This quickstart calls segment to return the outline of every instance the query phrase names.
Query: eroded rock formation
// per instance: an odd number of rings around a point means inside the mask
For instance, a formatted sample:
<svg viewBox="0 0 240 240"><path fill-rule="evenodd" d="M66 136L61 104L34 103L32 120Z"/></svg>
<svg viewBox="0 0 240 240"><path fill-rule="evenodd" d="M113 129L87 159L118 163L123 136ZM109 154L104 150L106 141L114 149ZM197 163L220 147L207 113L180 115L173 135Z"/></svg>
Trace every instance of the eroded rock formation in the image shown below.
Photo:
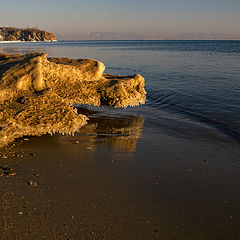
<svg viewBox="0 0 240 240"><path fill-rule="evenodd" d="M120 76L104 74L105 67L103 63L95 60L89 59L47 58L47 55L43 53L32 53L25 55L16 55L0 54L0 147L5 145L12 141L16 138L28 135L40 135L48 133L52 134L56 133L69 134L73 134L86 124L88 119L85 115L77 113L76 109L72 108L73 104L87 104L97 106L103 105L104 106L121 107L134 106L145 103L146 95L144 88L145 81L143 77L137 74L132 76Z"/></svg>
<svg viewBox="0 0 240 240"><path fill-rule="evenodd" d="M37 29L38 28L30 28L22 29L10 27L4 27L0 28L0 41L55 41L56 39L55 35L52 33Z"/></svg>

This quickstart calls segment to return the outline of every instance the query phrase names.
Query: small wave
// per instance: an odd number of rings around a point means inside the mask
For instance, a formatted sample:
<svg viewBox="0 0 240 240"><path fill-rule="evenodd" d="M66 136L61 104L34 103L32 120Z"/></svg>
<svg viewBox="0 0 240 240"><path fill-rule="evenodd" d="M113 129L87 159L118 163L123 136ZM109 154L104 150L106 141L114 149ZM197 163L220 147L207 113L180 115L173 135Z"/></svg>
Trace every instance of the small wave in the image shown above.
<svg viewBox="0 0 240 240"><path fill-rule="evenodd" d="M192 121L205 124L216 129L233 140L240 142L240 134L239 123L236 122L238 118L236 116L237 110L232 107L230 112L228 105L221 104L219 108L219 103L206 99L199 98L195 96L188 96L175 91L149 91L148 98L148 105L154 108L161 109L175 114L180 115Z"/></svg>

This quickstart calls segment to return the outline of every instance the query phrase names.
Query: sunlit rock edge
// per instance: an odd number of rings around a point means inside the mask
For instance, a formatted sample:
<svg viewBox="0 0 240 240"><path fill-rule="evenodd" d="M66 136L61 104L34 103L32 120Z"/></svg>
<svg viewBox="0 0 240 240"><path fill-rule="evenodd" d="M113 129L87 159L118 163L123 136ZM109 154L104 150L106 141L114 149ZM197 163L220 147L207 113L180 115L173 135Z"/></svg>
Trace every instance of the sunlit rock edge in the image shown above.
<svg viewBox="0 0 240 240"><path fill-rule="evenodd" d="M144 78L138 74L130 76L123 76L107 74L104 73L105 67L102 62L91 59L50 58L43 53L32 53L24 55L18 55L0 54L0 147L4 146L11 142L15 139L23 136L61 133L62 134L73 134L86 124L88 119L85 115L77 113L73 106L75 104L87 104L97 106L109 106L117 108L119 107L136 106L140 104L144 104L146 99L146 93L144 88L145 82Z"/></svg>

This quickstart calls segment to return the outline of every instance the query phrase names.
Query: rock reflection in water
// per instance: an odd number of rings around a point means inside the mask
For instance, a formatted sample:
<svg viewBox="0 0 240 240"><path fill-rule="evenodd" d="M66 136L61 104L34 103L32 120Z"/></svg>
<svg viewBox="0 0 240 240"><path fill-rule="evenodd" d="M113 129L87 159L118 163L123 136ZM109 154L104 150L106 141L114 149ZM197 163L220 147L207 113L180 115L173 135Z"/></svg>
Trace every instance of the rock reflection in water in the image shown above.
<svg viewBox="0 0 240 240"><path fill-rule="evenodd" d="M81 128L79 132L73 137L69 137L73 143L78 142L82 144L86 144L86 148L88 146L93 149L97 148L96 147L97 143L102 143L115 151L119 151L134 152L136 149L137 142L141 137L144 121L144 117L134 117L132 116L117 118L102 116L95 116L89 119L88 124ZM88 140L86 141L86 135Z"/></svg>

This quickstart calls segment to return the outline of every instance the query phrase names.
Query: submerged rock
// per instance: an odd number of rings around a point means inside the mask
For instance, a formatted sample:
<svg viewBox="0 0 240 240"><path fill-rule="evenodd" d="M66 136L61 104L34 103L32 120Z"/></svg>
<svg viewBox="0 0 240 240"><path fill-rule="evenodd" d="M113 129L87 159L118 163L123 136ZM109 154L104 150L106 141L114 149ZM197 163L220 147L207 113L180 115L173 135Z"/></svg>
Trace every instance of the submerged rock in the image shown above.
<svg viewBox="0 0 240 240"><path fill-rule="evenodd" d="M73 134L86 124L88 119L85 115L76 113L78 112L71 106L74 104L87 104L97 106L103 105L104 106L121 107L134 106L145 103L146 97L146 93L144 87L145 82L143 77L137 74L132 76L121 76L104 74L105 67L103 63L90 59L49 58L43 53L32 53L25 55L18 55L0 54L0 147L5 145L12 141L16 138L28 135L40 135L48 133L52 134L56 133L69 134Z"/></svg>

